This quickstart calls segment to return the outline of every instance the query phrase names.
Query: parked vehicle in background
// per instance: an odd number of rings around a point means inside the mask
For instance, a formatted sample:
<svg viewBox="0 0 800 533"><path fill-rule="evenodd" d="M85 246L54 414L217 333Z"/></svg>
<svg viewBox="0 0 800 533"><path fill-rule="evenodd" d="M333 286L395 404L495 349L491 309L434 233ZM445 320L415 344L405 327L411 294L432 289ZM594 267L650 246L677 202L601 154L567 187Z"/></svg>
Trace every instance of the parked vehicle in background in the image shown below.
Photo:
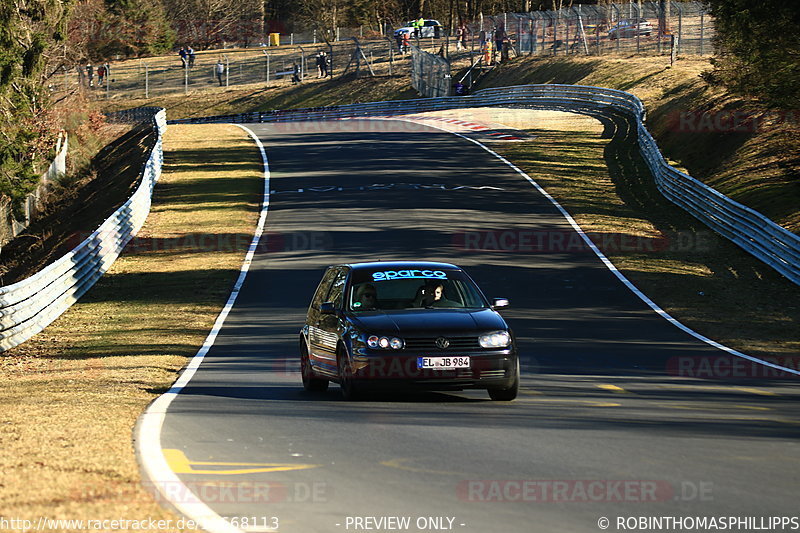
<svg viewBox="0 0 800 533"><path fill-rule="evenodd" d="M431 37L438 38L442 36L442 25L439 21L431 19L424 19L424 25L421 29L421 33L418 37ZM415 21L408 21L406 25L394 31L395 37L404 33L408 33L412 38L416 36L415 33L416 30Z"/></svg>
<svg viewBox="0 0 800 533"><path fill-rule="evenodd" d="M653 26L647 19L633 19L631 20L622 20L615 24L609 29L608 34L609 39L614 39L632 37L639 35L650 36L653 31Z"/></svg>

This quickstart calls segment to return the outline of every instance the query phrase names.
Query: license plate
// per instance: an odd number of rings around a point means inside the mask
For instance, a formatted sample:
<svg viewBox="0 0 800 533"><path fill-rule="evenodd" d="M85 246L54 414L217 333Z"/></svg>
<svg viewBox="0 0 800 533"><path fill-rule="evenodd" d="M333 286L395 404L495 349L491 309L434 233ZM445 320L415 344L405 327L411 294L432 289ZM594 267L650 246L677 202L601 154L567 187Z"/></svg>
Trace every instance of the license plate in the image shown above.
<svg viewBox="0 0 800 533"><path fill-rule="evenodd" d="M450 370L455 369L470 368L470 358L466 356L453 356L449 357L418 357L417 363L418 369L427 369Z"/></svg>

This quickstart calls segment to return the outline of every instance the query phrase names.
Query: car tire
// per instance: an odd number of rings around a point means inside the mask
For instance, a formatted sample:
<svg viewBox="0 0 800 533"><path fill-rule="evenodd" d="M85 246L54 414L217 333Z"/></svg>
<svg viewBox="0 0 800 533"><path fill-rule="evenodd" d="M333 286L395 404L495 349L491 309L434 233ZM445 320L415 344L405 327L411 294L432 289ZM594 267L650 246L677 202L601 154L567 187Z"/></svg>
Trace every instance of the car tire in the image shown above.
<svg viewBox="0 0 800 533"><path fill-rule="evenodd" d="M520 370L519 359L516 360L514 381L510 387L502 389L488 389L488 393L492 401L513 401L518 395L520 383Z"/></svg>
<svg viewBox="0 0 800 533"><path fill-rule="evenodd" d="M304 342L302 342L300 350L300 368L304 390L310 392L323 392L327 390L329 385L329 380L317 378L311 368L308 354L308 350Z"/></svg>
<svg viewBox="0 0 800 533"><path fill-rule="evenodd" d="M338 371L340 388L343 398L347 400L357 400L360 396L360 392L353 380L352 368L349 362L344 348L340 347L337 351L337 367Z"/></svg>

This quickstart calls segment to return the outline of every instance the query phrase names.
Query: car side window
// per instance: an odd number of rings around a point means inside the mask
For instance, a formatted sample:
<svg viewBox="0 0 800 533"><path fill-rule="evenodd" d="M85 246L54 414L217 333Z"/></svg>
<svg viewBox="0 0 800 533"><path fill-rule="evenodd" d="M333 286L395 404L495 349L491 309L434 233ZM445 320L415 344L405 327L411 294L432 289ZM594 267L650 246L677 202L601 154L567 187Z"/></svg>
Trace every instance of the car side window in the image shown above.
<svg viewBox="0 0 800 533"><path fill-rule="evenodd" d="M331 286L336 275L339 271L339 268L329 268L326 272L318 287L316 292L312 301L312 307L319 310L321 303L325 302Z"/></svg>
<svg viewBox="0 0 800 533"><path fill-rule="evenodd" d="M333 302L335 308L340 309L342 308L343 294L344 287L346 282L347 274L347 270L341 270L338 274L333 282L327 301Z"/></svg>

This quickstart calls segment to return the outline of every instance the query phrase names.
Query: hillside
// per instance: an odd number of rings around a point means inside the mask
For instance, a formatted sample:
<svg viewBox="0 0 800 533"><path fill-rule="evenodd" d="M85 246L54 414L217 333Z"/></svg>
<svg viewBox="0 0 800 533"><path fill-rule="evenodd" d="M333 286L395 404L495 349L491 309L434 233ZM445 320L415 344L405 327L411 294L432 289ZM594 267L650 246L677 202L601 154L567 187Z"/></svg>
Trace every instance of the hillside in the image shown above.
<svg viewBox="0 0 800 533"><path fill-rule="evenodd" d="M638 96L645 104L648 115L647 123L665 156L697 178L730 197L762 213L795 233L800 232L800 144L800 114L758 107L757 103L728 95L725 91L706 82L703 74L710 69L710 61L701 59L683 59L670 68L667 58L632 58L601 58L521 59L499 67L482 80L482 87L535 83L556 83L593 85L625 90Z"/></svg>
<svg viewBox="0 0 800 533"><path fill-rule="evenodd" d="M702 74L710 69L710 60L700 58L682 59L670 67L667 57L591 58L575 56L567 58L518 58L501 65L485 75L477 88L497 87L533 83L560 83L604 86L629 91L642 99L648 112L648 126L668 159L694 176L736 200L764 214L795 233L800 232L800 146L797 140L800 129L800 115L761 108L754 102L732 97L724 89L708 84ZM408 86L407 67L393 76L360 79L312 80L298 86L287 85L266 87L256 84L234 89L212 89L187 96L179 95L110 101L108 109L145 105L165 106L171 119L268 110L415 98L416 92ZM465 58L453 64L463 70Z"/></svg>

